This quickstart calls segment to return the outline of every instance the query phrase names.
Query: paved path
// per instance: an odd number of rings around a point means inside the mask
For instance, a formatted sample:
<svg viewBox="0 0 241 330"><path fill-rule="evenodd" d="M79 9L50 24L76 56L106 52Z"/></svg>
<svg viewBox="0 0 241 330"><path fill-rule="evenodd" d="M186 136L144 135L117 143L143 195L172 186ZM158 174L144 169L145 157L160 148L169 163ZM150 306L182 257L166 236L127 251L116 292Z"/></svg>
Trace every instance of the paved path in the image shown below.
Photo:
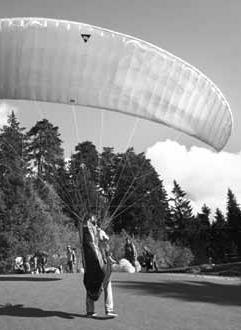
<svg viewBox="0 0 241 330"><path fill-rule="evenodd" d="M100 318L87 320L84 316L84 300L85 292L83 287L81 274L47 275L0 276L0 330L42 330L95 329L106 330L110 329L117 330L161 330L240 330L241 322L241 279L219 278L214 278L190 275L160 274L147 274L141 273L137 274L113 273L113 282L116 310L119 314L118 319L106 320L103 313L103 297L98 302L96 308Z"/></svg>

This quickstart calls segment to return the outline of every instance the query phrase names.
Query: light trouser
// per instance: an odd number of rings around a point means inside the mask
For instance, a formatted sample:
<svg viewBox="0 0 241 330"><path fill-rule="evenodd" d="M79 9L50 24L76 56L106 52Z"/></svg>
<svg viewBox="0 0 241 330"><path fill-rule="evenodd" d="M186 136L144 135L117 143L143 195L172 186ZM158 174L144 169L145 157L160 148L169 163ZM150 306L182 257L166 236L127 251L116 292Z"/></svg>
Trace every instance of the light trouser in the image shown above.
<svg viewBox="0 0 241 330"><path fill-rule="evenodd" d="M112 285L110 280L109 280L104 287L104 297L105 311L106 313L111 312L113 312L113 300ZM87 294L86 297L86 310L87 314L93 314L94 312L94 302Z"/></svg>

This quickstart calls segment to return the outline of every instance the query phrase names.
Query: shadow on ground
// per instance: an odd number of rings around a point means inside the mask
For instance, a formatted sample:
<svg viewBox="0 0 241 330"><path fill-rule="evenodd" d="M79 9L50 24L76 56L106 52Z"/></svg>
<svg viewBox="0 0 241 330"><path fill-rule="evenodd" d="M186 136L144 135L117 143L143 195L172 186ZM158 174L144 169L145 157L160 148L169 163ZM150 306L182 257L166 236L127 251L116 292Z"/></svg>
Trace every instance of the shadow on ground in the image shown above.
<svg viewBox="0 0 241 330"><path fill-rule="evenodd" d="M42 277L22 276L0 276L0 282L3 281L57 281L62 279L60 278L46 277Z"/></svg>
<svg viewBox="0 0 241 330"><path fill-rule="evenodd" d="M14 305L10 304L5 304L7 305L0 305L0 315L4 315L22 317L58 317L66 319L72 319L75 317L86 317L83 315L79 314L75 314L59 311L54 311L44 310L39 308L27 307L21 304Z"/></svg>
<svg viewBox="0 0 241 330"><path fill-rule="evenodd" d="M217 283L193 281L173 282L167 281L163 282L159 282L123 281L114 281L114 285L124 290L132 291L133 294L158 296L165 298L171 298L194 302L200 302L216 304L221 305L226 305L241 306L241 285L239 284L234 285L230 284Z"/></svg>
<svg viewBox="0 0 241 330"><path fill-rule="evenodd" d="M86 314L81 314L69 313L60 311L56 311L44 310L39 308L29 307L25 307L24 305L20 304L13 305L11 304L6 304L4 305L0 305L0 316L7 315L7 316L24 317L42 318L47 317L57 317L65 319L73 319L76 317L83 318L87 318ZM96 316L90 319L101 320L109 320L112 318L105 316Z"/></svg>

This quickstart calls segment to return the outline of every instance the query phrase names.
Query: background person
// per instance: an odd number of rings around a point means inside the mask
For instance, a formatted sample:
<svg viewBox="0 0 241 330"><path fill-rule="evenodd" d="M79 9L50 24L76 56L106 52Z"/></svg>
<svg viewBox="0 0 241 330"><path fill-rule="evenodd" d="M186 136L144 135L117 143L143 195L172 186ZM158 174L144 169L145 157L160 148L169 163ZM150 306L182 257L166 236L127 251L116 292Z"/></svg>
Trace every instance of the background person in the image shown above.
<svg viewBox="0 0 241 330"><path fill-rule="evenodd" d="M146 246L144 246L143 251L143 258L145 263L146 271L153 270L158 271L158 269L156 259L156 255Z"/></svg>
<svg viewBox="0 0 241 330"><path fill-rule="evenodd" d="M23 257L16 257L15 260L14 266L14 270L18 273L24 273L24 264Z"/></svg>
<svg viewBox="0 0 241 330"><path fill-rule="evenodd" d="M136 248L134 244L128 236L126 239L126 240L124 248L124 258L128 260L134 267L136 267L137 255L137 253Z"/></svg>
<svg viewBox="0 0 241 330"><path fill-rule="evenodd" d="M24 269L25 273L29 273L31 272L31 268L30 261L32 256L31 255L27 255L23 257L23 259Z"/></svg>
<svg viewBox="0 0 241 330"><path fill-rule="evenodd" d="M37 262L37 257L36 253L31 257L30 262L31 270L32 274L36 274L38 273Z"/></svg>
<svg viewBox="0 0 241 330"><path fill-rule="evenodd" d="M47 262L47 258L48 254L46 252L42 251L37 251L35 255L37 260L37 270L39 274L41 273L45 273L45 269Z"/></svg>
<svg viewBox="0 0 241 330"><path fill-rule="evenodd" d="M73 273L74 271L74 266L76 263L76 255L74 249L73 250L69 244L67 247L67 269L69 273Z"/></svg>

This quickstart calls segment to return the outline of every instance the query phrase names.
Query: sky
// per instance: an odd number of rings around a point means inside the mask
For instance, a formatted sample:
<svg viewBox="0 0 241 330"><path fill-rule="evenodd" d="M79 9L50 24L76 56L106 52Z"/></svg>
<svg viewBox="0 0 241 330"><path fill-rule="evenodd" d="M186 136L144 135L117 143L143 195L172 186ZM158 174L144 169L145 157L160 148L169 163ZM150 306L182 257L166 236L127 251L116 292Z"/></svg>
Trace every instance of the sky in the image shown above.
<svg viewBox="0 0 241 330"><path fill-rule="evenodd" d="M67 158L73 150L78 141L91 140L100 148L104 146L112 146L118 151L124 151L128 146L133 146L137 152L145 152L160 175L166 188L170 192L174 178L187 193L193 204L194 208L198 211L205 202L214 211L217 206L225 212L227 189L231 188L241 203L241 152L240 133L241 125L241 98L240 94L241 78L241 24L240 20L241 4L240 0L130 0L46 0L9 0L0 2L0 9L1 17L39 17L54 18L75 21L91 24L140 38L166 50L183 59L205 73L220 89L228 100L233 114L234 124L233 131L228 143L222 152L217 153L202 143L170 128L143 120L139 120L115 113L80 107L76 109L69 106L31 102L20 102L5 100L0 101L0 126L6 122L6 117L10 109L15 109L20 122L27 128L33 126L37 120L46 117L54 124L59 126Z"/></svg>

